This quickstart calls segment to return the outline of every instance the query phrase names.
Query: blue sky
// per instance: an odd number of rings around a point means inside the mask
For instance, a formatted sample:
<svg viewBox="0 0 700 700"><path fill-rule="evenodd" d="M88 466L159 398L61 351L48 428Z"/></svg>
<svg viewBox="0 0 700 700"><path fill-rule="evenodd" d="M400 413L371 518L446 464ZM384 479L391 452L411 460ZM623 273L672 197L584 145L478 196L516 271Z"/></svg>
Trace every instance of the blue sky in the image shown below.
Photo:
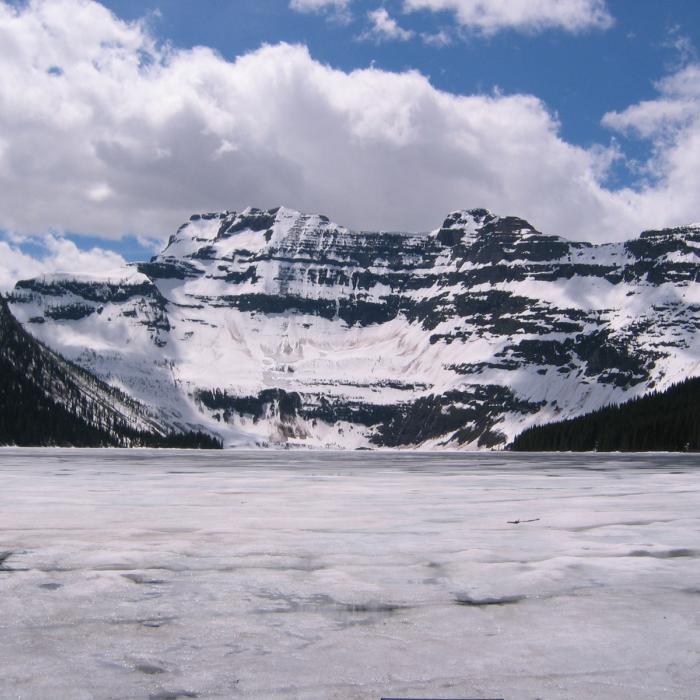
<svg viewBox="0 0 700 700"><path fill-rule="evenodd" d="M700 150L700 4L694 0L542 0L538 16L526 0L106 0L35 0L16 2L0 0L0 36L10 48L0 58L5 80L0 89L0 224L7 245L39 259L44 236L67 237L81 250L114 250L128 260L149 256L191 211L283 204L323 212L352 227L424 230L434 227L452 209L479 206L526 217L544 231L587 240L621 240L645 228L700 220L698 205Z"/></svg>

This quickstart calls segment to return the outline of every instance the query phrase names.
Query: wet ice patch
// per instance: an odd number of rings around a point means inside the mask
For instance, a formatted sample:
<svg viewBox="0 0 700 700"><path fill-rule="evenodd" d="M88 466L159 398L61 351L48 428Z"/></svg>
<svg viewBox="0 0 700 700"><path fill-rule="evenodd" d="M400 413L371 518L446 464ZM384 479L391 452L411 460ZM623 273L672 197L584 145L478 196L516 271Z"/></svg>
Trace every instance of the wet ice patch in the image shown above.
<svg viewBox="0 0 700 700"><path fill-rule="evenodd" d="M166 669L160 666L154 664L146 663L135 664L135 670L141 673L148 675L153 675L166 673Z"/></svg>
<svg viewBox="0 0 700 700"><path fill-rule="evenodd" d="M140 573L129 573L127 574L122 574L123 578L127 579L136 584L143 585L162 585L167 582L163 579L151 577Z"/></svg>
<svg viewBox="0 0 700 700"><path fill-rule="evenodd" d="M473 607L482 607L495 606L512 605L520 602L526 599L526 597L517 595L496 597L487 597L479 598L465 595L455 597L455 602L459 605Z"/></svg>
<svg viewBox="0 0 700 700"><path fill-rule="evenodd" d="M4 551L0 553L0 571L12 571L11 567L6 563L9 558L13 553L10 551Z"/></svg>
<svg viewBox="0 0 700 700"><path fill-rule="evenodd" d="M699 553L697 550L686 548L675 548L677 549L661 550L653 550L655 551L641 549L630 552L628 556L635 557L649 557L663 559L670 559L684 557L697 557Z"/></svg>

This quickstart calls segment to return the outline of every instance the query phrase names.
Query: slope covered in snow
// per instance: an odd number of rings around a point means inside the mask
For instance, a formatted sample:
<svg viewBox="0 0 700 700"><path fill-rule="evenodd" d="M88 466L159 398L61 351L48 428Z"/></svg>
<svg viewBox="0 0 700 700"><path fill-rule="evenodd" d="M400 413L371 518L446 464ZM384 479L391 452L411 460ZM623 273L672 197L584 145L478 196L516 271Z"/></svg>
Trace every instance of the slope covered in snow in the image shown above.
<svg viewBox="0 0 700 700"><path fill-rule="evenodd" d="M9 312L5 300L0 297L0 444L84 446L164 446L215 447L216 440L205 434L173 434L172 429L152 415L140 404L119 390L104 383L86 371L57 355L30 336Z"/></svg>
<svg viewBox="0 0 700 700"><path fill-rule="evenodd" d="M320 216L285 209L249 210L195 215L174 234L163 251L149 261L101 278L54 276L19 282L11 298L13 311L31 333L59 352L146 404L168 425L179 427L202 424L217 431L229 445L276 444L334 447L403 446L498 447L529 425L576 415L700 373L700 277L700 226L646 232L628 243L593 246L539 233L524 220L477 210L452 212L438 229L426 234L351 231Z"/></svg>

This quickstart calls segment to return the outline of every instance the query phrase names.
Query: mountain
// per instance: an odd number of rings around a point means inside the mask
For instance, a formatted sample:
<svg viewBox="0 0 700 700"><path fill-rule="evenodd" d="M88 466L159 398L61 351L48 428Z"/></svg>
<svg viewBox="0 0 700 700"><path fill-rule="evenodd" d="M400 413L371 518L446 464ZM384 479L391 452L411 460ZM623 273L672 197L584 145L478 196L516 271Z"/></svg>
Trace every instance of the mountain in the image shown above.
<svg viewBox="0 0 700 700"><path fill-rule="evenodd" d="M511 449L518 451L700 451L700 378L693 378L674 385L663 392L655 392L619 405L607 407L579 417L527 429L512 442Z"/></svg>
<svg viewBox="0 0 700 700"><path fill-rule="evenodd" d="M648 232L626 243L594 245L540 233L520 217L500 217L482 209L455 211L436 230L421 234L352 231L321 217L282 208L194 215L173 234L164 250L149 261L100 277L55 275L18 282L11 296L11 309L32 334L54 350L146 405L162 424L182 430L200 424L222 435L226 445L280 444L349 448L380 446L483 448L504 446L530 425L571 417L659 389L700 372L700 225Z"/></svg>
<svg viewBox="0 0 700 700"><path fill-rule="evenodd" d="M147 413L144 407L118 390L93 377L86 371L61 358L30 336L12 316L4 300L0 297L0 445L141 446L161 447L168 446L215 447L217 440L204 433L173 434L171 429Z"/></svg>

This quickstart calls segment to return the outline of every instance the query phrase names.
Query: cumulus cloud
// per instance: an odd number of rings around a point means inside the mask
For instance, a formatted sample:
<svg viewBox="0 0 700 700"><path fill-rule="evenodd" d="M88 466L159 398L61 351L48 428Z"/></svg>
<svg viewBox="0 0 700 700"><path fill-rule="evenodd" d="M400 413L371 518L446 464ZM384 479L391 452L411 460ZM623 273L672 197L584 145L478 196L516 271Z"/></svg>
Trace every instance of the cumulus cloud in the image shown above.
<svg viewBox="0 0 700 700"><path fill-rule="evenodd" d="M613 24L613 19L607 8L605 0L404 0L404 9L409 12L418 10L441 11L450 11L454 13L457 21L462 26L476 30L488 35L507 29L534 32L552 28L556 28L571 32L578 32L590 29L607 29Z"/></svg>
<svg viewBox="0 0 700 700"><path fill-rule="evenodd" d="M522 215L543 231L587 239L620 239L646 227L683 222L697 202L698 170L691 171L673 210L660 204L654 190L613 192L602 186L607 166L619 155L612 147L580 148L562 140L557 120L540 100L530 95L457 95L438 90L416 70L397 73L370 68L345 73L314 60L304 46L284 44L266 46L229 62L205 46L183 51L156 45L144 24L122 21L91 0L34 0L21 7L0 3L0 227L29 234L54 229L116 237L129 233L158 236L170 233L193 212L280 204L325 213L349 227L425 230L438 226L444 215L455 208L484 206L498 213ZM694 78L689 74L672 77L661 86L665 99L677 103ZM688 147L696 120L680 120L671 143ZM675 179L676 160L658 156L668 188ZM605 118L609 126L621 129L631 113Z"/></svg>
<svg viewBox="0 0 700 700"><path fill-rule="evenodd" d="M377 42L390 41L406 41L410 39L414 36L414 32L400 27L396 20L389 15L388 11L384 8L380 8L368 12L367 16L371 23L371 27L360 36L365 40L373 40Z"/></svg>
<svg viewBox="0 0 700 700"><path fill-rule="evenodd" d="M17 280L33 278L44 274L57 272L74 273L97 273L111 271L122 267L127 263L121 256L111 251L96 247L87 250L81 249L72 241L54 234L45 234L29 238L7 235L0 242L0 292L11 290Z"/></svg>

